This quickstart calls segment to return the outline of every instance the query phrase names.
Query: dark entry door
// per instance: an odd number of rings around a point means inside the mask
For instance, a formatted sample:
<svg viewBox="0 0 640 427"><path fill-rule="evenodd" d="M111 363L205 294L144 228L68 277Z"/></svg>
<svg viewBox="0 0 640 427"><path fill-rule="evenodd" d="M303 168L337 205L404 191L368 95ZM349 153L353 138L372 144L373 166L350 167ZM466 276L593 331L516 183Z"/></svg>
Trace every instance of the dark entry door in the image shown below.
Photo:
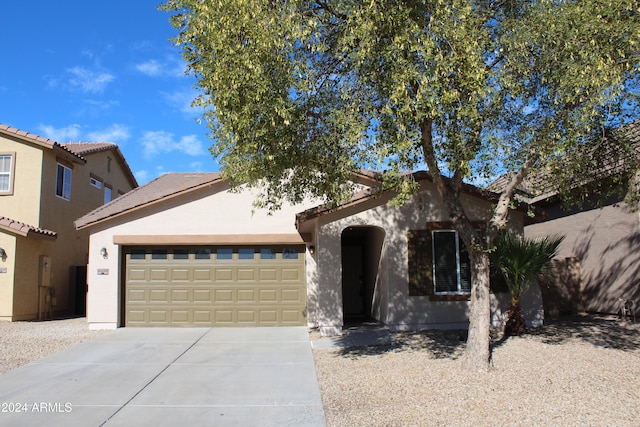
<svg viewBox="0 0 640 427"><path fill-rule="evenodd" d="M352 317L355 316L361 316L365 314L364 300L363 263L363 249L361 245L354 246L348 245L342 246L342 281L343 303L344 316Z"/></svg>

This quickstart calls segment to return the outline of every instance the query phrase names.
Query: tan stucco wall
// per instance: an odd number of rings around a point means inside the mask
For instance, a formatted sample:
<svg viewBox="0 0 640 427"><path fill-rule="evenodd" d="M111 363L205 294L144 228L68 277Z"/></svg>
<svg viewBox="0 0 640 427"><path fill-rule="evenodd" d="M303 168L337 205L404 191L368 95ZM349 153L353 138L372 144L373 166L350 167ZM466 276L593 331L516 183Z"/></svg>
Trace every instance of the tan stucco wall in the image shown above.
<svg viewBox="0 0 640 427"><path fill-rule="evenodd" d="M6 269L6 273L0 273L0 320L12 320L13 306L13 285L15 274L16 237L12 234L4 232L0 232L0 247L5 250L7 255L4 259L0 258L0 268Z"/></svg>
<svg viewBox="0 0 640 427"><path fill-rule="evenodd" d="M0 280L10 282L6 288L16 288L11 293L11 299L0 301L0 317L13 317L13 320L34 318L37 314L37 294L32 291L33 283L37 282L38 265L43 245L47 247L46 253L52 258L52 282L56 295L55 312L73 312L75 298L72 268L86 265L88 258L88 230L76 231L72 221L104 203L103 189L98 189L90 185L89 178L91 171L113 187L113 197L117 196L118 190L125 192L132 188L113 151L90 154L86 156L86 164L80 161L62 149L46 147L5 136L0 136L0 153L15 153L14 185L12 194L0 196L0 215L32 226L51 230L57 233L57 241L44 243L39 237L19 237L10 262L15 266L16 274L3 276ZM55 195L58 159L61 163L72 169L71 201L63 200ZM111 172L107 172L108 156L111 160ZM1 289L0 295L9 295L9 290Z"/></svg>
<svg viewBox="0 0 640 427"><path fill-rule="evenodd" d="M310 308L309 323L313 326L320 326L326 334L338 331L343 326L341 268L341 236L344 230L353 226L374 226L385 230L385 237L371 315L393 328L402 329L414 329L428 327L464 327L468 321L469 302L465 301L430 301L429 297L408 296L407 230L424 229L427 222L448 222L448 216L433 185L425 182L422 191L413 197L402 208L395 208L385 204L385 198L370 201L354 209L347 209L318 218L317 253L314 266L317 281L309 283L310 291L318 301L317 309ZM489 202L463 194L462 201L471 221L485 221L491 216L492 207ZM542 321L542 307L534 289L531 296L539 302L537 306L533 300L534 309L528 310L528 322L537 324ZM513 211L510 226L512 230L522 233L523 214ZM504 311L504 304L494 298L494 322L501 320L495 316Z"/></svg>
<svg viewBox="0 0 640 427"><path fill-rule="evenodd" d="M55 245L57 249L53 251L53 285L56 290L56 311L74 311L75 293L74 273L70 270L78 266L85 266L88 262L89 230L76 230L73 221L99 206L103 205L104 197L104 188L98 189L90 184L91 173L103 179L105 183L112 185L112 199L117 196L117 191L128 192L131 188L125 174L111 151L86 155L87 164L72 164L60 162L68 167L72 166L71 198L69 202L55 195L58 158L53 152L45 152L44 178L41 195L42 211L40 226L57 232L58 236ZM111 172L107 172L110 157Z"/></svg>
<svg viewBox="0 0 640 427"><path fill-rule="evenodd" d="M582 301L575 301L576 297L566 293L560 293L573 300L562 303L563 307L570 307L572 311L582 310L605 313L616 313L619 307L618 298L633 298L640 305L640 214L638 210L634 211L623 203L618 206L610 205L597 209L592 209L570 215L560 216L549 221L525 227L525 235L532 238L555 234L562 234L566 236L560 248L559 259L576 257L579 261L581 274L580 292Z"/></svg>
<svg viewBox="0 0 640 427"><path fill-rule="evenodd" d="M41 276L41 256L48 256L51 260L50 270L51 284L55 283L55 242L36 238L17 237L17 246L16 272L14 285L13 314L13 320L26 320L38 318L38 308L44 313L45 309L45 292L40 286L44 280ZM48 313L56 311L58 304L52 306ZM56 294L53 303L59 300L60 295ZM43 314L42 318L48 318L48 314ZM40 297L40 307L37 301Z"/></svg>
<svg viewBox="0 0 640 427"><path fill-rule="evenodd" d="M232 235L299 234L295 228L295 214L317 203L310 202L296 206L284 206L283 209L270 216L266 210L256 210L255 213L252 204L255 198L251 192L230 193L225 186L214 187L214 190L206 190L148 208L91 228L88 274L89 293L87 302L87 316L91 329L119 327L119 313L120 288L122 279L121 246L114 244L114 236L136 236L181 235L181 236ZM100 255L101 248L106 248L109 255L107 260ZM108 269L109 275L98 275L98 269ZM223 190L214 196L206 197L215 192L215 187Z"/></svg>
<svg viewBox="0 0 640 427"><path fill-rule="evenodd" d="M0 215L32 225L38 225L40 218L40 202L43 149L29 144L20 143L0 135L0 153L15 153L14 160L15 164L14 169L15 173L13 180L14 187L12 195L0 195Z"/></svg>

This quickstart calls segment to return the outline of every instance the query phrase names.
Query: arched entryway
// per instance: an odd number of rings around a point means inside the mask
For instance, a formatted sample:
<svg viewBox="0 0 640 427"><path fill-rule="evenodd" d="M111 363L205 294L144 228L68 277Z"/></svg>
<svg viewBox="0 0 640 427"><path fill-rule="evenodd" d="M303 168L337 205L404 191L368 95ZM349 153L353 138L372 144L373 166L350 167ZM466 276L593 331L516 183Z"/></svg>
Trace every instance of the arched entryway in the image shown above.
<svg viewBox="0 0 640 427"><path fill-rule="evenodd" d="M342 283L343 313L345 325L357 323L372 319L374 299L380 261L385 232L381 228L370 226L354 226L344 229L341 236L342 270Z"/></svg>

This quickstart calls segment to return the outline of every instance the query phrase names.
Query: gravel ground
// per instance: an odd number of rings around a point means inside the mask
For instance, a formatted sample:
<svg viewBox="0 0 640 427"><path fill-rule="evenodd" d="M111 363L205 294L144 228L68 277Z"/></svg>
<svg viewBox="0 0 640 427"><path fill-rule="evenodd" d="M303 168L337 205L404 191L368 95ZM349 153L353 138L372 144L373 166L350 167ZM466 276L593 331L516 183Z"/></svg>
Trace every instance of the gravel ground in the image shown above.
<svg viewBox="0 0 640 427"><path fill-rule="evenodd" d="M46 356L65 349L73 345L95 337L108 331L88 330L86 318L72 318L67 319L40 321L26 321L14 322L0 321L0 374Z"/></svg>
<svg viewBox="0 0 640 427"><path fill-rule="evenodd" d="M393 345L332 350L313 350L328 426L640 426L640 323L630 324L604 318L591 317L554 322L525 336L493 341L492 368L487 373L470 373L462 370L460 358L464 350L464 331L430 331L395 333ZM0 374L106 332L89 330L84 317L40 322L0 322Z"/></svg>
<svg viewBox="0 0 640 427"><path fill-rule="evenodd" d="M628 324L608 319L584 318L559 322L532 331L529 335L494 341L492 353L492 367L487 373L467 372L461 369L461 357L465 347L463 331L430 331L394 334L395 344L386 346L332 350L313 350L328 426L640 426L640 324Z"/></svg>

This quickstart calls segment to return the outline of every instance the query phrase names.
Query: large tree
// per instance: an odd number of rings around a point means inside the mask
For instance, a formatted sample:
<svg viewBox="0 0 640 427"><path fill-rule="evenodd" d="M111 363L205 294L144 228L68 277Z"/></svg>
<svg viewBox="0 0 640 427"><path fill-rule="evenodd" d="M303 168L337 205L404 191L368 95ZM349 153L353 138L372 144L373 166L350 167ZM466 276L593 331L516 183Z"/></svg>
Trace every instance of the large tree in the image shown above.
<svg viewBox="0 0 640 427"><path fill-rule="evenodd" d="M639 0L408 0L404 1L350 0L170 0L161 7L169 12L189 71L195 75L201 95L195 102L206 108L204 119L211 131L213 152L231 181L263 185L259 205L277 207L282 200L299 201L307 196L318 196L336 204L352 194L348 178L361 167L384 171L384 188L396 188L400 203L418 187L401 172L427 167L452 221L470 253L472 282L466 361L468 367L487 369L489 357L489 252L497 232L505 227L516 187L530 171L545 169L548 175L560 168L551 167L563 154L589 142L607 126L622 124L636 107L640 28ZM510 177L482 234L471 223L459 198L462 181L477 183L503 172Z"/></svg>

